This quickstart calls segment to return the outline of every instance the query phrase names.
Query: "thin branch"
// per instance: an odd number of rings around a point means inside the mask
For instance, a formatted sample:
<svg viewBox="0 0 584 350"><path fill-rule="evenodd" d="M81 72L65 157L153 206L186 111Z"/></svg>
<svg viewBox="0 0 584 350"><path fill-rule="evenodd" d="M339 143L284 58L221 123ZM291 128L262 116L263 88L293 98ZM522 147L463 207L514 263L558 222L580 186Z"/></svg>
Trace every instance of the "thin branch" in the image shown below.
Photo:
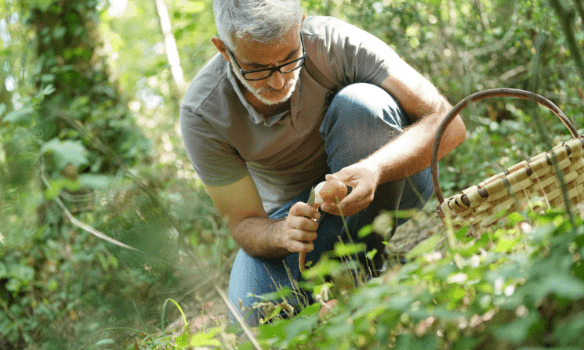
<svg viewBox="0 0 584 350"><path fill-rule="evenodd" d="M559 18L559 21L565 36L565 38L572 56L575 62L574 62L581 77L584 82L584 58L575 38L573 28L573 14L567 11L563 5L561 4L559 0L549 0L549 2Z"/></svg>
<svg viewBox="0 0 584 350"><path fill-rule="evenodd" d="M76 219L63 203L59 197L57 197L53 200L55 201L72 224L97 237L98 238L106 241L123 248L135 251L150 259L177 268L174 265L164 260L150 256L141 250L116 240L88 225ZM256 350L262 350L256 338L235 307L228 298L225 293L213 279L209 278L207 281L211 282L214 288L228 308L234 316L253 345ZM47 188L52 188L46 176L44 169L44 163L41 158L41 179Z"/></svg>
<svg viewBox="0 0 584 350"><path fill-rule="evenodd" d="M183 93L186 84L184 80L183 71L180 62L176 41L172 32L170 19L167 7L164 0L155 0L159 21L164 39L164 46L168 61L171 68L171 72L175 83L179 90L179 93Z"/></svg>
<svg viewBox="0 0 584 350"><path fill-rule="evenodd" d="M577 10L582 21L584 22L584 8L583 1L581 0L573 0L575 6Z"/></svg>

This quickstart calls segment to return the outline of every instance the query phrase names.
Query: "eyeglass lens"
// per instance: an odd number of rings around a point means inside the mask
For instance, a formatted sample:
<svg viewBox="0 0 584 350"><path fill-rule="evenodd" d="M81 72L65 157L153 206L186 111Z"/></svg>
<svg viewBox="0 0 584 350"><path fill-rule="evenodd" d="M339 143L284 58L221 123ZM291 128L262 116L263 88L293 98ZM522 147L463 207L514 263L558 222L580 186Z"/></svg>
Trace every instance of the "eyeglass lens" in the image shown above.
<svg viewBox="0 0 584 350"><path fill-rule="evenodd" d="M259 80L268 78L274 71L267 69L269 70L265 70L254 72L245 73L244 78L251 80ZM304 59L299 59L283 66L278 70L282 73L289 73L299 68L303 65Z"/></svg>

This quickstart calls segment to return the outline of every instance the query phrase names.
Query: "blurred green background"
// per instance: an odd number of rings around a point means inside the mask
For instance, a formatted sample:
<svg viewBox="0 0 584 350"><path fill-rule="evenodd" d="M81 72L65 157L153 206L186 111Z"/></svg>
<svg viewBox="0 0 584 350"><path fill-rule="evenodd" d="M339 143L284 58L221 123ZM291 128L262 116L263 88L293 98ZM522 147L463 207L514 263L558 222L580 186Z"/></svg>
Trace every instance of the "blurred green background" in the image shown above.
<svg viewBox="0 0 584 350"><path fill-rule="evenodd" d="M209 40L215 33L211 0L4 0L0 7L0 349L95 349L139 347L135 339L159 332L162 311L170 322L181 318L177 308L162 309L168 297L178 302L190 320L208 314L225 320L226 309L217 290L226 290L229 273L237 248L224 221L219 217L193 171L181 142L178 106L187 85L204 63L217 52ZM584 13L582 0L519 1L491 0L304 0L305 13L336 16L375 34L436 85L452 104L477 91L501 86L531 90L553 100L582 131L584 104ZM469 134L466 142L441 161L440 184L448 196L570 137L565 127L549 112L528 101L497 98L472 105L463 113ZM90 235L89 230L99 231L140 251L126 249ZM435 198L426 207L434 208Z"/></svg>

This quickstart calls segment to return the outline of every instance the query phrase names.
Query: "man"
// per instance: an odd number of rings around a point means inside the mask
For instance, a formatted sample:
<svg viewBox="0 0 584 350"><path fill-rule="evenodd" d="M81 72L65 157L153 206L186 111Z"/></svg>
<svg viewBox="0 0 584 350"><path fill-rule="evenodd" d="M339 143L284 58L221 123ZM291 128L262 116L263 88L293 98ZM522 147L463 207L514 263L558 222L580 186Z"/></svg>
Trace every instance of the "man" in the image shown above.
<svg viewBox="0 0 584 350"><path fill-rule="evenodd" d="M298 253L307 253L306 261L315 263L324 251L331 250L338 239L355 241L359 228L370 223L380 211L421 207L433 192L429 170L431 144L439 123L451 107L434 86L408 65L385 43L358 28L331 17L304 17L298 0L215 0L214 11L219 36L211 39L219 52L195 76L181 106L181 130L191 162L218 210L229 222L234 239L241 247L232 270L229 287L230 300L237 306L241 301L248 308L258 299L253 296L275 291L279 287L293 285L291 279L302 280L298 265ZM352 191L337 205L322 204L321 211L306 204L311 187L326 178L344 182ZM466 133L463 122L458 117L446 131L439 154L441 158L464 140ZM361 239L369 250L383 251L383 241L376 233ZM246 316L249 324L257 324L260 315L256 312ZM344 231L340 210L346 217L351 237ZM373 269L382 268L378 252Z"/></svg>

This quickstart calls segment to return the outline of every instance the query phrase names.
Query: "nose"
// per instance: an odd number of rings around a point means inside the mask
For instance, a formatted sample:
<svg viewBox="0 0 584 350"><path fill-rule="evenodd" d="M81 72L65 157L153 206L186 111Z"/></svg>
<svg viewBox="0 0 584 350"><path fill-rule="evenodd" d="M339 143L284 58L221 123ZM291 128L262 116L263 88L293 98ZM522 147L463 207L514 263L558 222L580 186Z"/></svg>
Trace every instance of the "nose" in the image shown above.
<svg viewBox="0 0 584 350"><path fill-rule="evenodd" d="M268 79L268 85L272 88L276 90L279 90L283 88L285 84L285 78L283 74L278 71L275 71Z"/></svg>

